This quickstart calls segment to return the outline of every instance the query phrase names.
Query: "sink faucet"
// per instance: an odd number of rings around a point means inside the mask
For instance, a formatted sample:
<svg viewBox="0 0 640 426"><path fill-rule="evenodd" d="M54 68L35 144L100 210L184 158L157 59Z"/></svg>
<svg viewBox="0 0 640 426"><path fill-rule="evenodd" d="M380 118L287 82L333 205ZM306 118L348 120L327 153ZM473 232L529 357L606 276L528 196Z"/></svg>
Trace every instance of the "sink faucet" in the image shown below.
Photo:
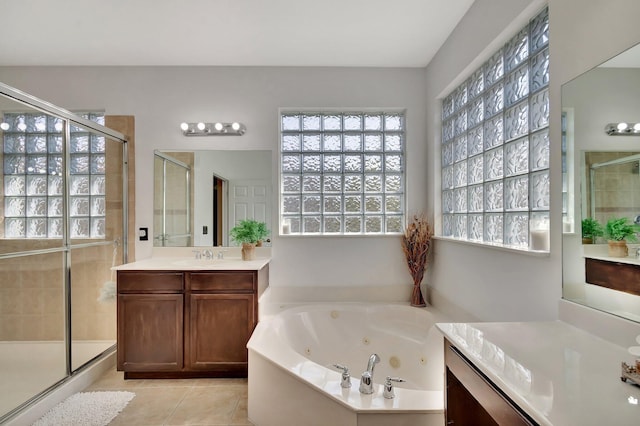
<svg viewBox="0 0 640 426"><path fill-rule="evenodd" d="M192 251L195 255L195 259L201 259L202 255L203 254L199 251L201 250L192 250Z"/></svg>
<svg viewBox="0 0 640 426"><path fill-rule="evenodd" d="M211 260L213 257L213 252L211 250L207 249L204 249L202 253L205 257L207 260Z"/></svg>
<svg viewBox="0 0 640 426"><path fill-rule="evenodd" d="M373 376L375 364L380 363L380 357L376 354L372 354L369 359L366 371L362 373L359 389L360 393L367 394L373 394Z"/></svg>

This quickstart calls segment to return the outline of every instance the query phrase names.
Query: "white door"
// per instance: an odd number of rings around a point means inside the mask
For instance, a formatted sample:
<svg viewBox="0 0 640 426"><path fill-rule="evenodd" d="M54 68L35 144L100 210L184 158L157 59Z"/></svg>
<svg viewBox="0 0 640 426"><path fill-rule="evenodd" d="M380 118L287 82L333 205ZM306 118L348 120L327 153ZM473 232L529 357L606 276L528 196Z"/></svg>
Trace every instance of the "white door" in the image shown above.
<svg viewBox="0 0 640 426"><path fill-rule="evenodd" d="M271 220L270 216L271 208L271 186L270 181L264 180L232 180L228 182L229 194L229 226L233 227L238 221L246 219L253 219L267 223L267 227L271 232ZM227 245L235 244L230 240ZM228 236L228 229L223 235Z"/></svg>

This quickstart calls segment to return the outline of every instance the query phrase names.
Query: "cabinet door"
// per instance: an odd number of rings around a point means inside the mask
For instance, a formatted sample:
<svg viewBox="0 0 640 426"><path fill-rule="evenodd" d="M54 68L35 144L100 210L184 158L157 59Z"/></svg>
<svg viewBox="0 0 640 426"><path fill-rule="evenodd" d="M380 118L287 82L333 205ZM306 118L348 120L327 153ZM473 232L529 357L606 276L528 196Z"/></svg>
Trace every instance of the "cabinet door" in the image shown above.
<svg viewBox="0 0 640 426"><path fill-rule="evenodd" d="M188 368L197 370L238 371L246 370L248 357L246 345L255 326L254 294L190 294L189 299L189 325Z"/></svg>
<svg viewBox="0 0 640 426"><path fill-rule="evenodd" d="M118 324L117 347L118 369L127 372L170 371L182 370L183 364L183 302L184 298L182 294L118 294Z"/></svg>

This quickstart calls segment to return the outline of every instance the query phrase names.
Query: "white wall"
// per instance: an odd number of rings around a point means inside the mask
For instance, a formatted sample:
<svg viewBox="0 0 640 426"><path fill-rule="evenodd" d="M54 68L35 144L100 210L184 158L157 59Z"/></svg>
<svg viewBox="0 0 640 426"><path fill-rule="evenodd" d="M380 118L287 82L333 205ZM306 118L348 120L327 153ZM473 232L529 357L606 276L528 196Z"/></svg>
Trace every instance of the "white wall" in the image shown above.
<svg viewBox="0 0 640 426"><path fill-rule="evenodd" d="M560 135L561 85L619 52L640 41L640 26L634 21L640 10L640 2L627 0L550 0L550 126L552 150L551 155L551 252L549 257L540 257L441 240L436 241L434 261L430 278L432 297L436 304L482 320L519 320L554 319L558 317L558 303L561 296L562 265ZM439 189L439 134L440 104L438 99L462 80L487 57L487 46L494 45L489 50L495 50L545 4L539 1L477 0L446 43L427 68L427 115L429 154L430 170L429 181L436 183L430 187L429 200L436 200ZM438 204L434 201L434 210L438 211ZM501 35L499 30L507 28Z"/></svg>
<svg viewBox="0 0 640 426"><path fill-rule="evenodd" d="M6 67L0 69L0 81L68 109L106 109L107 114L132 114L136 119L136 227L152 226L153 150L225 149L230 150L260 149L272 151L273 195L277 196L278 144L278 109L282 107L327 108L407 108L407 193L409 211L425 210L427 203L426 193L425 98L424 69L309 68L113 67ZM409 285L411 281L400 247L399 237L328 238L278 237L274 235L270 273L272 286L364 286ZM242 121L248 129L243 137L227 137L187 138L182 135L178 125L183 121ZM139 259L151 256L150 242L136 242L136 254ZM278 202L274 198L272 217L276 222ZM271 229L277 229L277 223L271 223Z"/></svg>
<svg viewBox="0 0 640 426"><path fill-rule="evenodd" d="M561 259L560 240L557 236L557 223L552 222L551 255L543 256L474 245L442 239L436 241L432 269L429 279L431 294L434 304L463 315L484 320L519 320L552 319L557 317L557 302L561 295ZM455 86L465 79L493 53L544 7L544 3L519 0L477 0L427 68L427 116L430 174L429 198L435 200L439 199L440 185L440 135L441 103L439 99L447 95ZM440 206L434 202L434 214L438 215ZM556 197L552 201L552 213L557 204ZM552 184L557 181L552 171Z"/></svg>
<svg viewBox="0 0 640 426"><path fill-rule="evenodd" d="M540 0L477 0L426 70L369 69L221 68L0 68L0 80L67 108L105 108L110 114L134 114L137 121L137 226L148 226L152 223L151 198L152 149L167 148L201 149L204 142L212 149L270 149L277 153L277 107L342 107L387 106L408 107L408 195L410 211L428 208L431 214L438 209L440 111L438 97L466 77L471 67L479 65L489 51L499 46L544 5ZM552 215L551 256L540 257L440 240L435 243L435 254L429 278L434 302L442 307L454 309L483 320L557 319L561 287L561 255L560 86L565 82L640 41L640 3L636 0L550 0L551 78L550 82ZM292 285L299 286L351 284L365 287L409 282L397 238L274 238L272 273L272 286ZM182 121L196 121L204 118L228 121L239 120L249 125L248 133L230 147L228 138L187 140L179 135L178 124ZM141 258L150 255L150 244L138 243L136 249Z"/></svg>

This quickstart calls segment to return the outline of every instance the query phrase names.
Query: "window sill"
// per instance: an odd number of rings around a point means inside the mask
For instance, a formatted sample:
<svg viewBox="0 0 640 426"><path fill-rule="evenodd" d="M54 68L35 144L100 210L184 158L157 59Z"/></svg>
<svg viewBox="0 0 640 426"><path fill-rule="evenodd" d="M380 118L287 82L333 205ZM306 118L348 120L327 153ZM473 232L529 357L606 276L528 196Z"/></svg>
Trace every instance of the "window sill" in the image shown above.
<svg viewBox="0 0 640 426"><path fill-rule="evenodd" d="M459 239L451 237L437 236L433 235L433 239L478 247L485 248L494 249L496 250L523 254L536 257L550 257L550 251L532 250L526 247L518 247L492 243L479 242Z"/></svg>

